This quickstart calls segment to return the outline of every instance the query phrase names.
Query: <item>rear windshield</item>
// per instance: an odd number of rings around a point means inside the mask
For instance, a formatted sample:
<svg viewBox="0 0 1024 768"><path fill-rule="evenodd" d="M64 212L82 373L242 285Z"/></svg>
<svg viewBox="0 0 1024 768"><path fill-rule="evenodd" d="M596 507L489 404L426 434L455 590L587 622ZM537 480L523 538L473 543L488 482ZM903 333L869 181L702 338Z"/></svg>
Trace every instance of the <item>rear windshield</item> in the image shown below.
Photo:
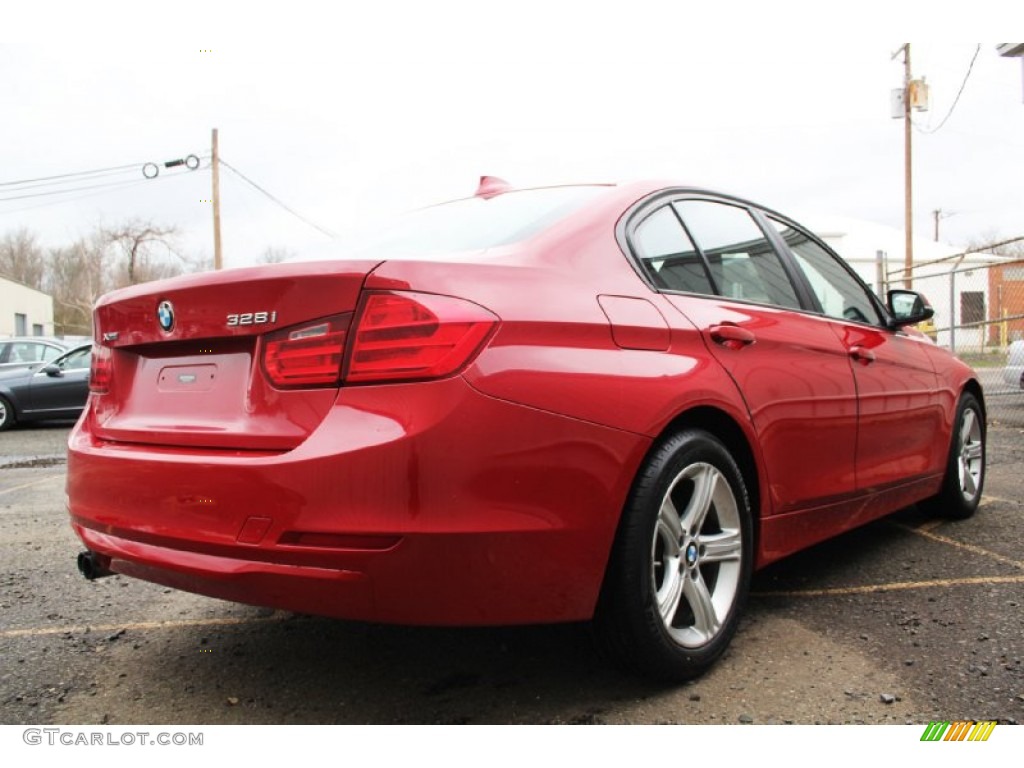
<svg viewBox="0 0 1024 768"><path fill-rule="evenodd" d="M370 232L317 253L313 258L385 259L390 258L413 259L463 251L477 251L522 241L539 232L575 211L607 189L601 186L567 186L507 192L488 199L473 197L417 210L396 218Z"/></svg>

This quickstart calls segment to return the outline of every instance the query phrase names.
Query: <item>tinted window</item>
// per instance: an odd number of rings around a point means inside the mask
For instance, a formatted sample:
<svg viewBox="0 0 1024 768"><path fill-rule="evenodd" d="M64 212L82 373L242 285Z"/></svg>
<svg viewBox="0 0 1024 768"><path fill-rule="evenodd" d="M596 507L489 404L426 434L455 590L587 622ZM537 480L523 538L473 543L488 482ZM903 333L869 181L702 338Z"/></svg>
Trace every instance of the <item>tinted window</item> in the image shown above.
<svg viewBox="0 0 1024 768"><path fill-rule="evenodd" d="M739 207L708 201L691 200L674 203L692 237L703 252L710 266L712 277L721 295L731 298L794 308L801 306L794 287L783 267L779 257L758 225L747 211Z"/></svg>
<svg viewBox="0 0 1024 768"><path fill-rule="evenodd" d="M869 293L840 261L805 234L774 218L769 219L780 233L805 275L825 315L839 319L875 324L881 322L878 313Z"/></svg>
<svg viewBox="0 0 1024 768"><path fill-rule="evenodd" d="M434 255L486 249L521 241L539 232L580 208L606 189L599 186L573 186L508 192L489 198L475 197L438 205L411 212L339 246L333 246L317 254L312 258L408 259L425 258Z"/></svg>
<svg viewBox="0 0 1024 768"><path fill-rule="evenodd" d="M641 263L652 282L660 288L671 290L708 294L714 293L702 259L671 208L665 205L643 220L634 232L633 239L634 246Z"/></svg>

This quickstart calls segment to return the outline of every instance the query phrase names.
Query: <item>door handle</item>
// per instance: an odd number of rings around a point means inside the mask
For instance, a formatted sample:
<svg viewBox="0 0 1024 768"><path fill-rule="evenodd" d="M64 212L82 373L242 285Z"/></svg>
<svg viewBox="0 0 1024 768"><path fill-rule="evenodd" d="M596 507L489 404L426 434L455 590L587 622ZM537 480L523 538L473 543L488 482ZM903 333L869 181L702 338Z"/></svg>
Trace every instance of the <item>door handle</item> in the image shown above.
<svg viewBox="0 0 1024 768"><path fill-rule="evenodd" d="M876 357L874 353L869 349L859 346L854 346L849 349L849 355L855 360L863 365L867 365L875 361Z"/></svg>
<svg viewBox="0 0 1024 768"><path fill-rule="evenodd" d="M744 347L755 343L756 337L752 332L736 325L728 324L715 325L710 327L709 333L713 341L720 345L731 349L738 350Z"/></svg>

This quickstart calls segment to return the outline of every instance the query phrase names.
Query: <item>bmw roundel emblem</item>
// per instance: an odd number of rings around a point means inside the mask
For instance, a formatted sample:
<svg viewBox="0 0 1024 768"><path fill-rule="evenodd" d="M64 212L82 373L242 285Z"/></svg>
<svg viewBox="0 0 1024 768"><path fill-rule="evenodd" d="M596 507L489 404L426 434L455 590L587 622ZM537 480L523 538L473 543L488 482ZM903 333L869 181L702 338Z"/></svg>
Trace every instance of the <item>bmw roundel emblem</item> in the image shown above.
<svg viewBox="0 0 1024 768"><path fill-rule="evenodd" d="M169 332L173 329L174 323L174 311L171 303L165 300L160 303L157 309L157 318L160 326L165 332Z"/></svg>

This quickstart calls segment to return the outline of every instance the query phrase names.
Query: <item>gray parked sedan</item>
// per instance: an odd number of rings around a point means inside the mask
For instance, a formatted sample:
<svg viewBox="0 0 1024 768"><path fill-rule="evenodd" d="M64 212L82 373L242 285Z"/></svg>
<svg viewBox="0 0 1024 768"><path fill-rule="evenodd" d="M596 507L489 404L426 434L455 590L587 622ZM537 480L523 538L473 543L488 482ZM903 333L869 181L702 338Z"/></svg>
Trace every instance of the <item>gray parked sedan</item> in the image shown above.
<svg viewBox="0 0 1024 768"><path fill-rule="evenodd" d="M78 418L87 400L92 344L87 344L75 348L50 362L23 369L0 372L0 431L7 429L15 424L47 419L61 419Z"/></svg>

